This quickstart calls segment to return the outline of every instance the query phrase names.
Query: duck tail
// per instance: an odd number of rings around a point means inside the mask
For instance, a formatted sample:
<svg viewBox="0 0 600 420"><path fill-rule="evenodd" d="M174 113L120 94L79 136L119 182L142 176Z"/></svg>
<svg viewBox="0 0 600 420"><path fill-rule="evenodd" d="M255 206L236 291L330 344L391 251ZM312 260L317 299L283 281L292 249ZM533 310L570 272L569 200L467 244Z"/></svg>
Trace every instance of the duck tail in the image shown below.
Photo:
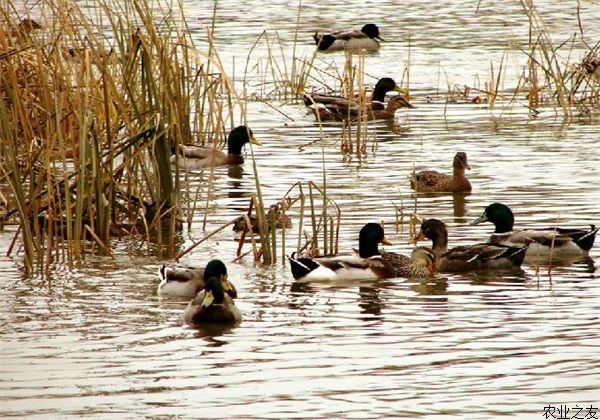
<svg viewBox="0 0 600 420"><path fill-rule="evenodd" d="M169 267L163 264L164 265L159 266L159 277L161 281L168 281L168 279Z"/></svg>
<svg viewBox="0 0 600 420"><path fill-rule="evenodd" d="M517 266L521 266L524 260L529 244L524 245L526 246L520 247L509 247L507 258Z"/></svg>
<svg viewBox="0 0 600 420"><path fill-rule="evenodd" d="M313 34L313 38L314 40L316 45L318 46L320 41L321 37L318 32L316 32Z"/></svg>
<svg viewBox="0 0 600 420"><path fill-rule="evenodd" d="M595 241L595 237L600 228L590 224L591 229L589 231L577 229L557 229L558 232L563 235L566 235L572 238L573 242L577 244L582 250L586 251L590 251Z"/></svg>
<svg viewBox="0 0 600 420"><path fill-rule="evenodd" d="M293 252L288 258L291 268L292 274L295 280L298 280L306 276L318 267L318 264L309 258L296 258L296 252Z"/></svg>
<svg viewBox="0 0 600 420"><path fill-rule="evenodd" d="M306 93L302 93L302 98L306 107L310 108L314 108L315 107L315 103L314 99L310 95Z"/></svg>

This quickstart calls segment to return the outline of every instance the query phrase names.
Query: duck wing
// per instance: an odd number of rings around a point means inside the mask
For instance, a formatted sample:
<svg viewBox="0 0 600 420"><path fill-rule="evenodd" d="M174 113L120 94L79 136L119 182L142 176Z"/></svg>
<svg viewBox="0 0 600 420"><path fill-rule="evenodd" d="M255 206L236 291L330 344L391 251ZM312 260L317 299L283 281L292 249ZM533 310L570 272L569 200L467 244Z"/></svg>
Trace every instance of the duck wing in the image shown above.
<svg viewBox="0 0 600 420"><path fill-rule="evenodd" d="M451 176L434 171L422 171L415 174L410 179L412 189L435 189L439 188L447 183L451 178Z"/></svg>
<svg viewBox="0 0 600 420"><path fill-rule="evenodd" d="M341 96L334 95L316 94L310 94L303 93L303 99L306 106L311 107L317 104L322 104L327 105L332 104L338 106L343 106L348 107L356 104L356 100L345 98Z"/></svg>
<svg viewBox="0 0 600 420"><path fill-rule="evenodd" d="M167 282L174 281L182 282L195 281L203 281L203 277L204 269L202 268L171 267L171 266L162 265L159 269L159 276L162 280L166 280Z"/></svg>
<svg viewBox="0 0 600 420"><path fill-rule="evenodd" d="M359 39L368 38L368 36L359 30L352 30L350 31L339 31L331 33L330 35L334 36L337 40L350 41L348 40L355 39Z"/></svg>
<svg viewBox="0 0 600 420"><path fill-rule="evenodd" d="M461 246L451 249L441 256L440 266L440 270L445 271L455 271L455 272L476 270L481 269L491 269L514 268L518 267L522 264L528 246L518 247L514 247L498 244L486 244L482 243L469 246Z"/></svg>
<svg viewBox="0 0 600 420"><path fill-rule="evenodd" d="M493 234L490 238L490 242L516 246L521 246L530 243L538 252L542 248L549 248L553 247L558 250L589 251L592 247L594 243L596 235L600 227L596 228L595 225L591 225L590 229L555 228L533 229L509 232L500 234Z"/></svg>
<svg viewBox="0 0 600 420"><path fill-rule="evenodd" d="M354 255L333 257L310 258L304 257L296 257L296 252L287 258L290 262L292 274L295 280L302 281L344 280L355 279L375 279L379 278L375 271L378 267L378 263L371 258L367 259Z"/></svg>

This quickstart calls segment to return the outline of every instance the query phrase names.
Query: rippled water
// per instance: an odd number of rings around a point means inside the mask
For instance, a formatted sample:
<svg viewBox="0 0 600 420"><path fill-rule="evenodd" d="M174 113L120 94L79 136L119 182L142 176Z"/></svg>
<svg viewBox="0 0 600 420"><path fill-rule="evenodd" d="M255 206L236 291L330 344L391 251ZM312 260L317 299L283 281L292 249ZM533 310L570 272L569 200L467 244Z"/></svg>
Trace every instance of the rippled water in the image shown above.
<svg viewBox="0 0 600 420"><path fill-rule="evenodd" d="M156 295L158 260L140 249L132 263L131 251L140 245L122 241L115 260L94 256L72 271L59 265L51 278L21 278L19 258L0 257L0 415L26 417L70 416L295 417L376 417L380 416L498 418L501 414L540 419L546 405L600 406L600 343L598 329L600 286L597 278L600 247L597 243L589 256L552 267L524 265L522 274L502 276L480 274L440 275L430 281L395 279L368 283L295 285L287 266L259 267L247 260L227 266L241 296L237 301L245 319L239 326L196 330L182 325L181 314L186 302L159 301ZM600 165L598 120L575 120L567 125L549 108L532 120L524 107L490 111L483 105L446 103L447 85L463 85L486 79L491 59L497 64L504 53L508 53L507 87L519 74L523 57L513 44L527 43L527 21L516 2L482 1L478 15L472 2L445 2L434 8L427 2L348 2L343 6L304 4L301 48L308 51L311 31L326 27L360 26L364 20L378 22L386 42L380 51L365 58L369 75L400 78L408 56L407 39L411 38L411 92L416 110L398 112L395 128L383 123L372 124L377 136L376 148L362 157L340 153L338 124L327 125L322 146L317 125L301 106L271 102L287 115L278 114L259 102L248 103L248 122L264 145L254 149L265 202L275 201L296 181L320 181L324 155L329 193L342 209L341 250L356 246L357 230L367 221L383 221L396 251L409 252L407 228L395 229L394 205L413 203L406 179L414 167L449 171L455 151L468 152L473 193L461 199L445 195L418 198L418 214L442 219L450 225L450 246L484 240L491 231L491 225L468 226L490 202L500 201L514 208L517 226L559 225L580 226L600 222ZM278 31L283 40L293 37L297 3L243 2L220 4L216 28L218 49L228 69L238 71L261 30ZM255 185L250 161L242 170L217 169L216 190L209 201L208 232L243 212ZM538 5L556 41L577 30L574 2L553 1ZM238 244L227 229L186 255L183 264L202 265L215 256L231 262ZM187 1L193 34L202 46L203 26L210 18L212 3ZM582 4L582 16L589 39L598 39L600 32L590 23L600 19L599 6L592 2ZM202 236L203 210L198 210L184 247ZM200 190L201 209L206 199L206 177L196 173L192 185ZM15 232L0 233L0 249L7 249ZM318 66L342 59L328 54L318 59ZM295 239L296 225L290 232L290 245ZM256 51L258 59L266 52L261 46Z"/></svg>

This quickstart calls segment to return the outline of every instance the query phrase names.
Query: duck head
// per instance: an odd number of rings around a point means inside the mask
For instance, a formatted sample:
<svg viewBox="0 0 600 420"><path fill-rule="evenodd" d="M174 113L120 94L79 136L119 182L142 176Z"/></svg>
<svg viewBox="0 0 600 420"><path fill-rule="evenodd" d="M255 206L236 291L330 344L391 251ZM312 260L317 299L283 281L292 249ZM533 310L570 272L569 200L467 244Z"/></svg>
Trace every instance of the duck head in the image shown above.
<svg viewBox="0 0 600 420"><path fill-rule="evenodd" d="M392 245L391 241L385 237L383 227L377 223L369 223L364 225L359 234L359 255L363 258L367 258L375 255L379 255L378 244Z"/></svg>
<svg viewBox="0 0 600 420"><path fill-rule="evenodd" d="M369 23L370 24L366 24L361 28L361 32L363 33L370 38L376 38L382 41L384 40L380 37L379 27L375 24Z"/></svg>
<svg viewBox="0 0 600 420"><path fill-rule="evenodd" d="M505 233L513 230L514 221L514 217L513 213L509 207L500 203L493 203L488 205L481 216L470 223L472 225L483 223L489 221L495 225L495 233Z"/></svg>
<svg viewBox="0 0 600 420"><path fill-rule="evenodd" d="M253 136L252 130L246 126L240 125L232 130L229 134L228 139L228 154L240 155L242 148L245 144L249 142L256 145L261 145L261 142Z"/></svg>
<svg viewBox="0 0 600 420"><path fill-rule="evenodd" d="M231 297L235 298L237 293L234 286L229 282L228 277L227 269L225 265L221 260L216 259L210 261L206 266L204 272L204 278L206 279L215 278L219 280L221 284L221 291L226 291Z"/></svg>
<svg viewBox="0 0 600 420"><path fill-rule="evenodd" d="M471 168L467 160L467 154L464 152L457 152L454 158L453 163L453 168L461 170L468 169L470 170Z"/></svg>
<svg viewBox="0 0 600 420"><path fill-rule="evenodd" d="M214 304L222 304L224 300L224 292L221 281L216 277L209 277L205 284L205 294L201 306L208 307Z"/></svg>

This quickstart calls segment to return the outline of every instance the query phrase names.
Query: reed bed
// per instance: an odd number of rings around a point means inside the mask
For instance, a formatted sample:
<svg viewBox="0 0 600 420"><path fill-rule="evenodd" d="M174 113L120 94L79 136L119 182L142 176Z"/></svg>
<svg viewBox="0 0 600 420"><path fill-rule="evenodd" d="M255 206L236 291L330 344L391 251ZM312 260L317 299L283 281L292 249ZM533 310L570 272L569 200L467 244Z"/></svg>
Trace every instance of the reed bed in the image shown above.
<svg viewBox="0 0 600 420"><path fill-rule="evenodd" d="M493 110L498 99L503 102L503 106L509 108L514 105L528 107L532 116L538 115L544 107L554 107L567 121L573 117L573 110L578 110L580 115L591 115L593 111L600 108L600 42L590 43L584 32L578 5L578 29L569 38L562 40L558 43L551 37L542 15L536 7L533 0L521 0L520 4L529 21L529 34L527 44L518 48L528 58L515 86L505 88L503 82L506 70L506 53L499 63L490 62L490 70L483 85L476 83L471 86L462 86L454 85L448 88L447 99L448 103L460 102L483 103ZM582 50L584 55L578 60L574 58L581 55Z"/></svg>
<svg viewBox="0 0 600 420"><path fill-rule="evenodd" d="M175 252L180 222L182 187L178 162L171 163L172 150L182 143L218 144L233 124L235 106L241 102L220 67L218 55L212 46L207 54L196 50L185 28L185 18L176 10L163 10L143 0L119 2L97 0L91 9L84 9L75 1L43 0L36 3L30 15L17 13L17 4L3 1L0 12L5 30L0 29L0 179L3 205L2 224L19 224L13 243L23 249L26 271L47 268L59 258L74 263L90 252L111 253L111 241L120 236L136 236L157 246L159 252L171 255Z"/></svg>

